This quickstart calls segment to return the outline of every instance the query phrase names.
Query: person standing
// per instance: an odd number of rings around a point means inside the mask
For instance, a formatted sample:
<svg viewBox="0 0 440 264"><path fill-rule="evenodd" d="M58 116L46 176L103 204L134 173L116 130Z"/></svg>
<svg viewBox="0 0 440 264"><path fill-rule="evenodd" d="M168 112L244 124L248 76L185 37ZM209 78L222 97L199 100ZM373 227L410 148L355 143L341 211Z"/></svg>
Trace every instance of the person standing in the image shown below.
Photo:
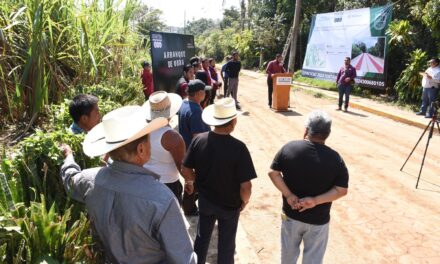
<svg viewBox="0 0 440 264"><path fill-rule="evenodd" d="M349 56L344 59L344 66L340 68L336 80L337 85L339 94L338 109L336 110L341 110L342 105L343 101L343 97L345 94L345 98L344 111L347 112L348 110L349 102L349 98L352 88L353 88L354 80L356 77L356 70L350 63L351 60Z"/></svg>
<svg viewBox="0 0 440 264"><path fill-rule="evenodd" d="M141 75L141 76L143 87L143 91L145 98L145 100L148 100L149 96L154 92L154 89L153 76L151 72L151 67L149 62L145 61L142 63L143 71Z"/></svg>
<svg viewBox="0 0 440 264"><path fill-rule="evenodd" d="M227 94L228 90L228 82L229 80L228 75L226 71L226 67L227 63L228 62L230 61L232 57L229 54L226 58L226 62L222 67L220 73L222 79L224 84L224 97L228 97L229 95Z"/></svg>
<svg viewBox="0 0 440 264"><path fill-rule="evenodd" d="M181 167L185 151L185 144L180 134L168 124L167 125L150 133L151 153L151 158L143 167L160 176L160 182L164 183L175 195L180 205L182 204L182 197L183 187L179 179ZM180 96L174 93L168 93L164 91L157 91L150 95L149 100L142 105L146 115L147 122L160 117L168 118L168 121L177 113L181 106L182 100Z"/></svg>
<svg viewBox="0 0 440 264"><path fill-rule="evenodd" d="M322 263L327 244L331 206L333 201L347 194L349 177L348 171L342 158L337 152L325 145L326 140L330 134L331 128L331 120L327 113L317 110L308 115L305 126L304 140L291 141L282 147L275 156L268 174L276 188L282 193L283 209L281 233L281 264L296 263L300 252L300 244L303 243L303 263Z"/></svg>
<svg viewBox="0 0 440 264"><path fill-rule="evenodd" d="M282 55L278 53L276 56L275 60L269 62L269 63L266 69L267 76L268 94L268 102L269 108L272 108L272 103L273 83L273 75L277 73L285 73L286 71L284 67L283 66L283 59Z"/></svg>
<svg viewBox="0 0 440 264"><path fill-rule="evenodd" d="M193 249L191 239L186 229L184 219L180 211L177 201L172 193L166 186L159 182L152 172L142 167L150 158L150 145L149 134L167 124L166 118L158 118L148 123L145 118L145 114L140 106L126 106L112 111L104 116L102 122L96 126L87 134L83 143L83 151L87 156L94 157L108 153L114 162L108 166L82 170L75 162L71 148L64 144L62 148L65 156L60 175L67 193L75 200L85 203L91 222L103 244L107 263L195 263L196 259Z"/></svg>
<svg viewBox="0 0 440 264"><path fill-rule="evenodd" d="M206 91L211 89L211 87L205 85L201 80L195 79L197 80L191 80L188 84L188 98L182 102L178 115L178 125L180 134L184 140L187 150L194 137L201 133L210 131L210 127L202 121L202 108L200 104L205 98ZM197 199L197 192L192 193L184 192L182 205L185 215L192 215L190 216L198 215L198 209L195 203ZM186 181L185 185L191 183Z"/></svg>
<svg viewBox="0 0 440 264"><path fill-rule="evenodd" d="M230 135L233 131L237 122L237 113L235 100L231 98L223 98L204 109L202 116L203 121L207 124L215 127L213 131L197 135L189 147L185 156L182 169L182 175L187 179L195 181L195 185L199 193L199 220L194 249L198 257L198 264L205 263L212 232L216 221L218 221L218 251L217 264L234 264L235 241L237 228L240 212L245 208L249 201L252 187L251 180L257 177L250 153L244 143ZM193 184L186 184L185 189L190 193L194 188Z"/></svg>
<svg viewBox="0 0 440 264"><path fill-rule="evenodd" d="M186 64L183 68L183 76L177 81L176 86L176 93L181 96L182 100L183 99L187 98L188 95L187 94L188 83L189 81L194 79L195 78L194 67L190 64Z"/></svg>
<svg viewBox="0 0 440 264"><path fill-rule="evenodd" d="M423 90L422 97L422 103L421 108L417 115L425 115L426 118L432 118L433 114L434 114L434 110L431 106L432 102L436 100L438 94L440 83L440 58L434 58L429 61L430 67L424 72L420 74L423 76L422 83ZM428 107L429 111L427 112Z"/></svg>
<svg viewBox="0 0 440 264"><path fill-rule="evenodd" d="M214 58L210 58L209 60L208 58L209 66L209 72L212 80L212 84L213 88L212 87L213 92L211 94L210 100L210 104L213 104L216 96L216 91L221 88L222 84L223 83L219 80L217 71L215 67L216 62Z"/></svg>
<svg viewBox="0 0 440 264"><path fill-rule="evenodd" d="M225 72L227 73L229 79L228 88L228 94L231 93L236 103L236 107L239 111L241 108L237 99L238 97L237 91L238 92L239 75L241 68L241 63L239 59L239 54L235 50L232 54L232 60L227 63L225 68Z"/></svg>

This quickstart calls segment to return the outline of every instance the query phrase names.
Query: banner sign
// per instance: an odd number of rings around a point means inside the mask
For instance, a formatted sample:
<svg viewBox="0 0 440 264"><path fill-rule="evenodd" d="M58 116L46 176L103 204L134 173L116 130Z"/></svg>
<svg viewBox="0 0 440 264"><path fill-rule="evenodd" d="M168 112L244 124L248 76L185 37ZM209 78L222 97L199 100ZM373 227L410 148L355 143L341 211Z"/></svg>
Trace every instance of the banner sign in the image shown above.
<svg viewBox="0 0 440 264"><path fill-rule="evenodd" d="M289 87L292 83L292 77L277 77L276 80L276 84L279 85L289 85Z"/></svg>
<svg viewBox="0 0 440 264"><path fill-rule="evenodd" d="M303 64L302 71L302 75L306 77L335 81L340 68L344 66L344 57L351 57L351 65L356 68L357 74L356 83L361 86L381 89L385 89L386 75L387 38L385 33L391 20L392 12L392 6L384 6L382 7L367 8L330 13L317 14L313 16L309 36L306 53Z"/></svg>
<svg viewBox="0 0 440 264"><path fill-rule="evenodd" d="M194 36L171 33L157 32L150 32L152 65L153 73L154 87L155 91L163 90L169 92L175 92L176 87L176 83L183 73L183 66L188 63L191 57L195 56Z"/></svg>

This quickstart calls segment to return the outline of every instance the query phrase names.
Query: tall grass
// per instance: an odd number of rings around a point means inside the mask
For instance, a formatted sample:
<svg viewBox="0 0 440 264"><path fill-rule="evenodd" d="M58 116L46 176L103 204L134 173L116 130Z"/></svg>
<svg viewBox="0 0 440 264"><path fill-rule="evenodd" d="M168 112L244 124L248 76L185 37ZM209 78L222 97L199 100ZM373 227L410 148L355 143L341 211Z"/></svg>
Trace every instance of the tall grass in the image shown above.
<svg viewBox="0 0 440 264"><path fill-rule="evenodd" d="M138 41L137 35L129 24L135 9L139 6L138 0L117 1L109 0L5 0L0 2L0 115L7 116L10 121L21 120L28 120L34 115L39 113L46 104L59 102L62 98L65 91L74 85L98 83L109 77L123 76L122 66L125 62L124 58L129 57ZM123 9L122 3L126 4Z"/></svg>

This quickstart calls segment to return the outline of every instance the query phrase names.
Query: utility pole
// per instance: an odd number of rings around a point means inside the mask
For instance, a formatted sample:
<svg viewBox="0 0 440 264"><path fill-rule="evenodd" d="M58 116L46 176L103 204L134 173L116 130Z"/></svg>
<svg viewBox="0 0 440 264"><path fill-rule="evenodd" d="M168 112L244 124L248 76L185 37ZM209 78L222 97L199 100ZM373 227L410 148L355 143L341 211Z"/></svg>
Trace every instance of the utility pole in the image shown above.
<svg viewBox="0 0 440 264"><path fill-rule="evenodd" d="M296 55L297 38L299 30L300 13L301 9L301 0L296 0L295 10L293 26L293 33L291 37L290 46L290 50L288 66L288 72L294 72L295 59Z"/></svg>

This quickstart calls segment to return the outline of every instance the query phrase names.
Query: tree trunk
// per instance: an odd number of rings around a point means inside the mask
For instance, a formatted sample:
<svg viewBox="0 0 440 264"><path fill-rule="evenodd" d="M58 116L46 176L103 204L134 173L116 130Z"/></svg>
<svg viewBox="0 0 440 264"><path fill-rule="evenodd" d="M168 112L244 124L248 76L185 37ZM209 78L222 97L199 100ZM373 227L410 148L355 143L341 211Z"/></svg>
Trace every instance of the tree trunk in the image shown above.
<svg viewBox="0 0 440 264"><path fill-rule="evenodd" d="M296 54L297 38L299 30L299 26L301 5L301 0L296 0L295 10L293 28L293 32L290 43L290 50L288 67L288 71L293 73L295 69L294 69Z"/></svg>

